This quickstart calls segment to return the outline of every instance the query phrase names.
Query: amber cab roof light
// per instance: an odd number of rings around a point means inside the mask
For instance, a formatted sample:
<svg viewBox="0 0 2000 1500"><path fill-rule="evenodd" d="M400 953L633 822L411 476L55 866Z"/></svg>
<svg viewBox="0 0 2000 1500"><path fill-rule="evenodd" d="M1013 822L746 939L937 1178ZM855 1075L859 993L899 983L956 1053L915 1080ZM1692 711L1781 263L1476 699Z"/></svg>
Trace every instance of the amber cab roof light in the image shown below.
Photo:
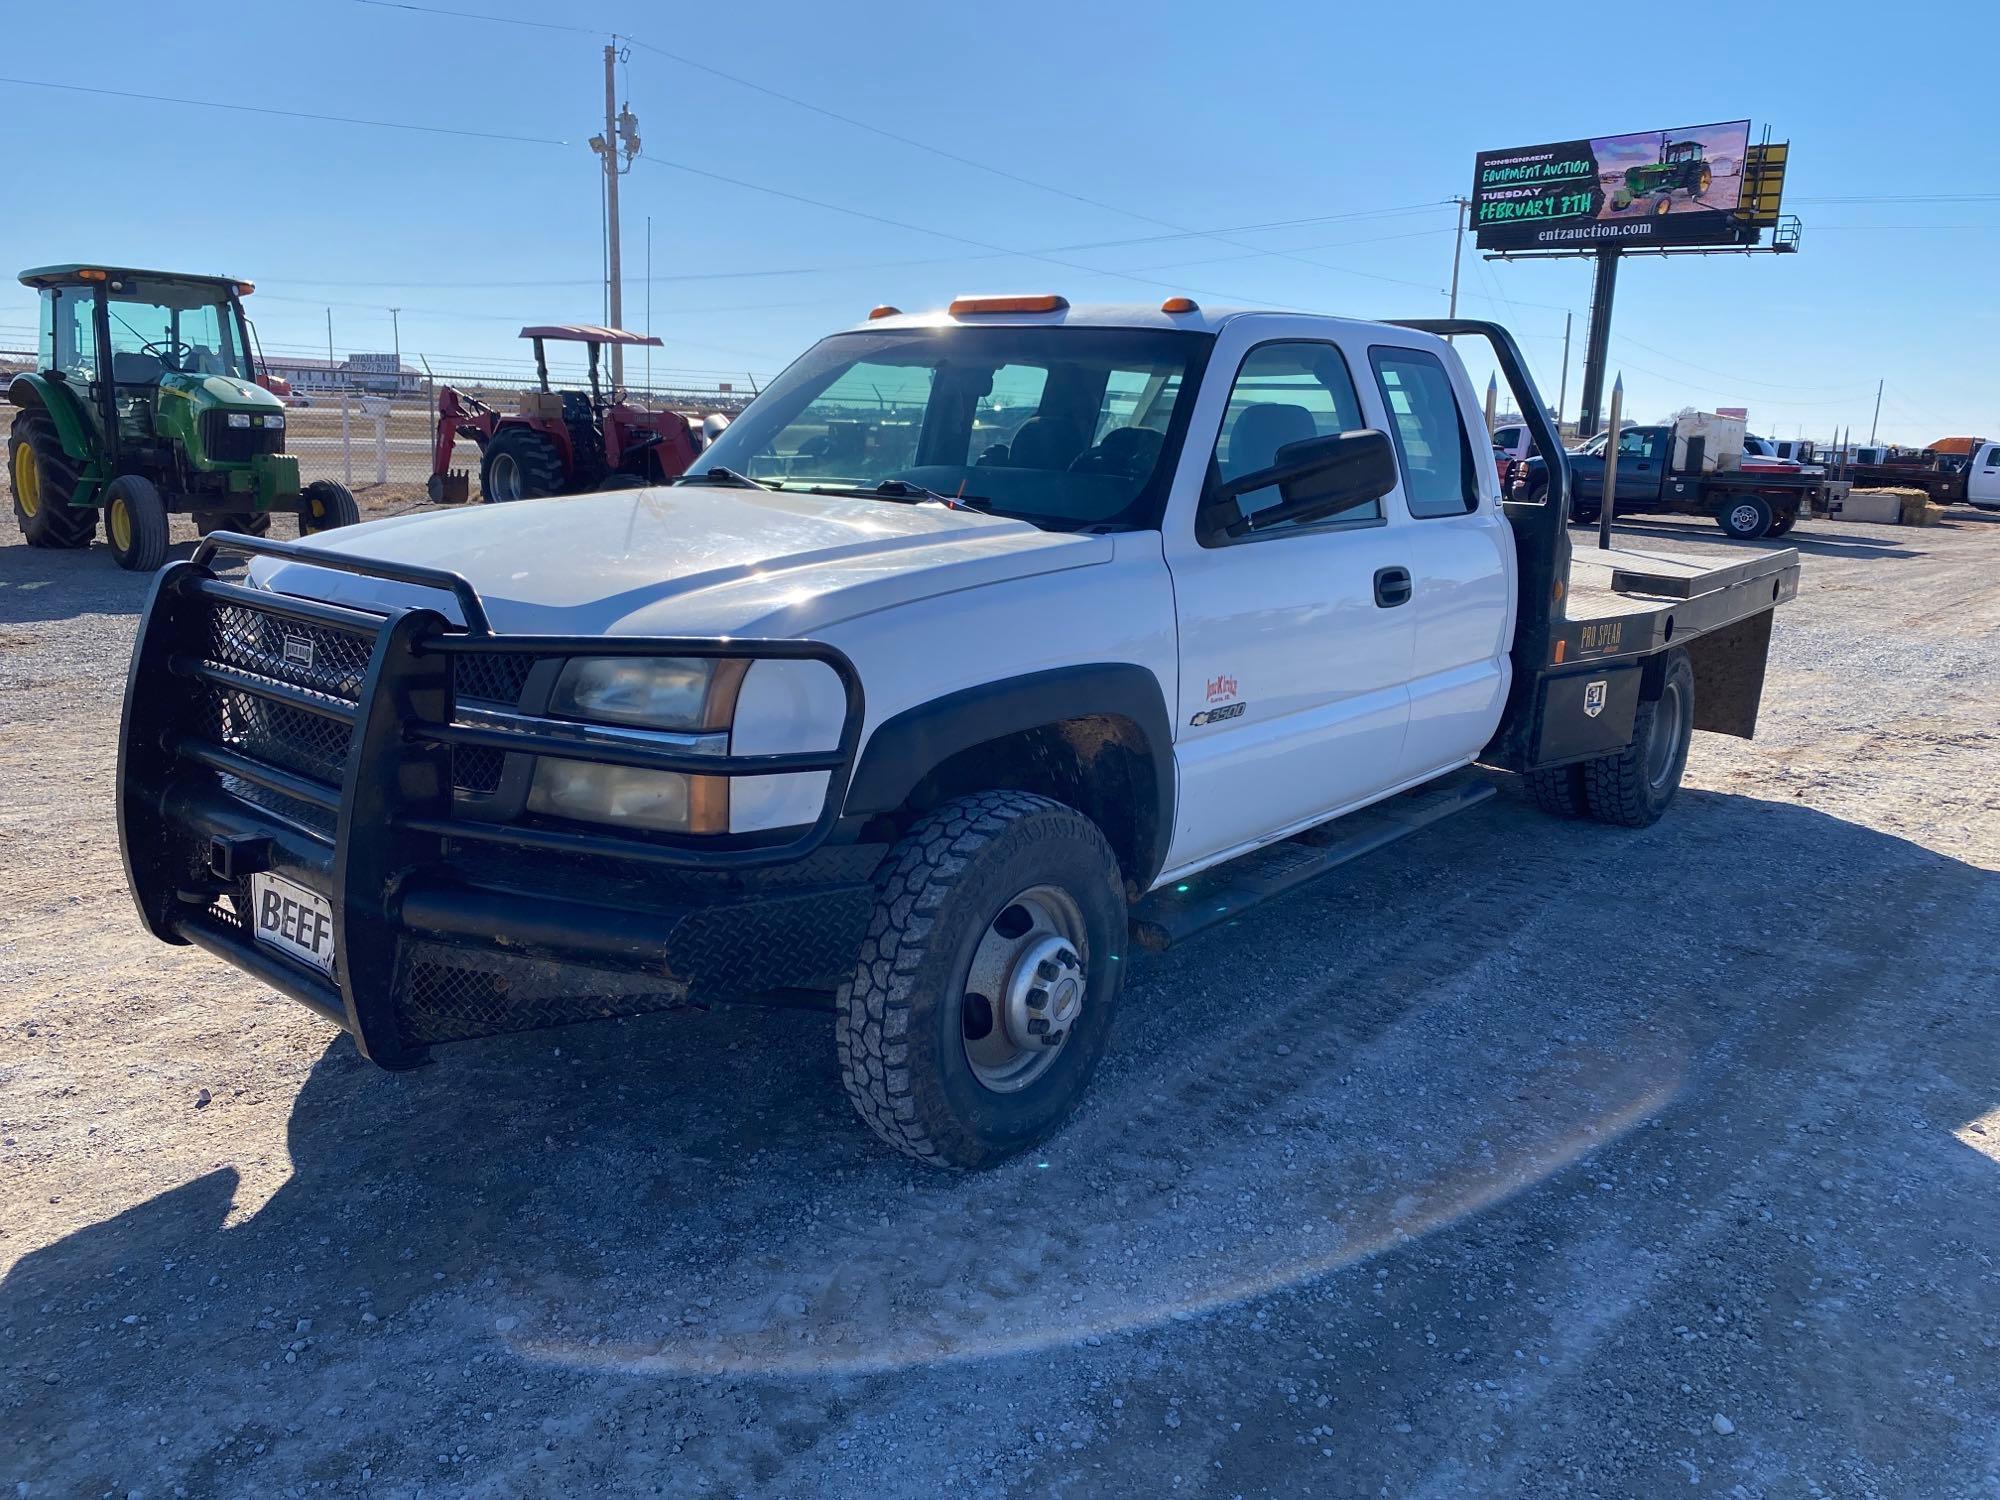
<svg viewBox="0 0 2000 1500"><path fill-rule="evenodd" d="M985 314L1032 313L1058 312L1067 309L1069 304L1066 298L1055 294L1036 294L1032 295L961 296L954 299L949 306L949 313L953 316Z"/></svg>
<svg viewBox="0 0 2000 1500"><path fill-rule="evenodd" d="M256 288L253 282L239 280L233 283L234 292L240 297L251 295Z"/></svg>
<svg viewBox="0 0 2000 1500"><path fill-rule="evenodd" d="M1192 299L1183 295L1177 295L1165 299L1161 305L1161 312L1169 314L1189 313L1199 311L1198 304Z"/></svg>
<svg viewBox="0 0 2000 1500"><path fill-rule="evenodd" d="M887 304L874 306L868 315L869 321L901 315L901 309Z"/></svg>

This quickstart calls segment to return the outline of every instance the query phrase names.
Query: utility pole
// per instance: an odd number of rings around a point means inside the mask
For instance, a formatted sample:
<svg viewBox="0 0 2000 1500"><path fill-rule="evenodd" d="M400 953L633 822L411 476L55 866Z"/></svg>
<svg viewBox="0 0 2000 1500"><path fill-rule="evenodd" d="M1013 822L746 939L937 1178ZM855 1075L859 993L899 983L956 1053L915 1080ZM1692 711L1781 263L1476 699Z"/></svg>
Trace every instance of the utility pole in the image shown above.
<svg viewBox="0 0 2000 1500"><path fill-rule="evenodd" d="M401 381L402 371L400 348L399 307L390 307L388 310L392 319L393 357L394 361L393 392L400 395L402 391Z"/></svg>
<svg viewBox="0 0 2000 1500"><path fill-rule="evenodd" d="M1876 442L1877 431L1879 426L1879 415L1883 392L1884 380L1878 379L1878 391L1874 411L1874 417L1871 421L1871 425L1869 445L1874 446Z"/></svg>
<svg viewBox="0 0 2000 1500"><path fill-rule="evenodd" d="M650 214L646 216L646 258L645 331L648 338L652 337L651 316L652 263L652 221ZM652 388L651 363L651 344L646 346L645 360L647 389L650 395Z"/></svg>
<svg viewBox="0 0 2000 1500"><path fill-rule="evenodd" d="M1461 260L1467 211L1471 200L1461 197L1453 200L1457 206L1457 225L1455 235L1454 254L1448 316L1455 319L1457 315Z"/></svg>
<svg viewBox="0 0 2000 1500"><path fill-rule="evenodd" d="M1604 459L1599 524L1599 550L1610 550L1615 506L1618 451L1620 446L1623 397L1621 372L1616 379L1611 397Z"/></svg>
<svg viewBox="0 0 2000 1500"><path fill-rule="evenodd" d="M607 315L613 327L622 327L622 263L619 210L618 179L630 166L640 149L637 121L628 108L620 108L617 102L615 68L625 55L615 39L604 48L604 132L590 140L591 149L601 157L605 176ZM611 381L615 390L623 387L623 348L614 342L609 351Z"/></svg>
<svg viewBox="0 0 2000 1500"><path fill-rule="evenodd" d="M1559 436L1566 402L1566 393L1571 344L1571 331L1573 314L1566 312L1562 369L1555 423Z"/></svg>

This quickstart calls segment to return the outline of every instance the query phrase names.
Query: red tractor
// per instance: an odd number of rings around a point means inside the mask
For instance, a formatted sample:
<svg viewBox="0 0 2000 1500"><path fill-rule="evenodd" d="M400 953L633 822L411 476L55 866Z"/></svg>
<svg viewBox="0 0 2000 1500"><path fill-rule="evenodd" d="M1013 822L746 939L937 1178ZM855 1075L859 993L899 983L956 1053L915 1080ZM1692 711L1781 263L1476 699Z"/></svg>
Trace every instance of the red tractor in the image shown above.
<svg viewBox="0 0 2000 1500"><path fill-rule="evenodd" d="M628 401L623 390L604 391L599 378L599 348L607 344L660 346L661 339L613 328L582 325L524 327L520 336L533 342L540 389L522 393L516 413L502 413L471 394L447 385L438 389L432 472L426 488L433 503L462 503L469 499L469 472L449 467L457 437L471 438L481 451L480 484L483 500L493 502L660 483L687 470L702 445L687 421L674 411L650 411ZM547 340L585 343L588 348L590 391L552 390L544 348Z"/></svg>

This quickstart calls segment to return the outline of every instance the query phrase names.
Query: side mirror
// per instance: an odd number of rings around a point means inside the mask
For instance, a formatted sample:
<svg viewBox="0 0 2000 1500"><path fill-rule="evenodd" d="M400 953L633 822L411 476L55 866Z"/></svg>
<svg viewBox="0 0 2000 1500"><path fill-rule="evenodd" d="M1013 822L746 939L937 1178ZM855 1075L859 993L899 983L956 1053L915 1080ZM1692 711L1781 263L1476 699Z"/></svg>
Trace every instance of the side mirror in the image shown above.
<svg viewBox="0 0 2000 1500"><path fill-rule="evenodd" d="M1204 508L1210 529L1231 537L1240 537L1273 525L1307 523L1372 502L1391 491L1399 480L1395 453L1387 435L1378 429L1361 429L1296 441L1278 448L1273 465L1238 476L1216 487ZM1237 503L1243 495L1275 486L1280 492L1280 502L1242 516Z"/></svg>

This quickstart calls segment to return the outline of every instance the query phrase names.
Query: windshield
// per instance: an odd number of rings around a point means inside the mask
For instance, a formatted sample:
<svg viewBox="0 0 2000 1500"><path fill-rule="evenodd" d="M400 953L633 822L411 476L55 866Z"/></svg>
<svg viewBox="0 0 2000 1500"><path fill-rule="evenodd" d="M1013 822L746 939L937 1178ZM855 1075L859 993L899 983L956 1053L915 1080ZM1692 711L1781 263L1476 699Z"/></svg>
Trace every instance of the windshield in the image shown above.
<svg viewBox="0 0 2000 1500"><path fill-rule="evenodd" d="M247 381L251 374L232 304L220 286L126 278L108 293L108 316L114 380L120 384L155 384L165 372L233 376Z"/></svg>
<svg viewBox="0 0 2000 1500"><path fill-rule="evenodd" d="M785 489L918 486L988 512L1055 529L1156 526L1211 338L1203 334L1148 329L954 326L838 335L822 341L780 376L700 457L696 475L718 466Z"/></svg>

